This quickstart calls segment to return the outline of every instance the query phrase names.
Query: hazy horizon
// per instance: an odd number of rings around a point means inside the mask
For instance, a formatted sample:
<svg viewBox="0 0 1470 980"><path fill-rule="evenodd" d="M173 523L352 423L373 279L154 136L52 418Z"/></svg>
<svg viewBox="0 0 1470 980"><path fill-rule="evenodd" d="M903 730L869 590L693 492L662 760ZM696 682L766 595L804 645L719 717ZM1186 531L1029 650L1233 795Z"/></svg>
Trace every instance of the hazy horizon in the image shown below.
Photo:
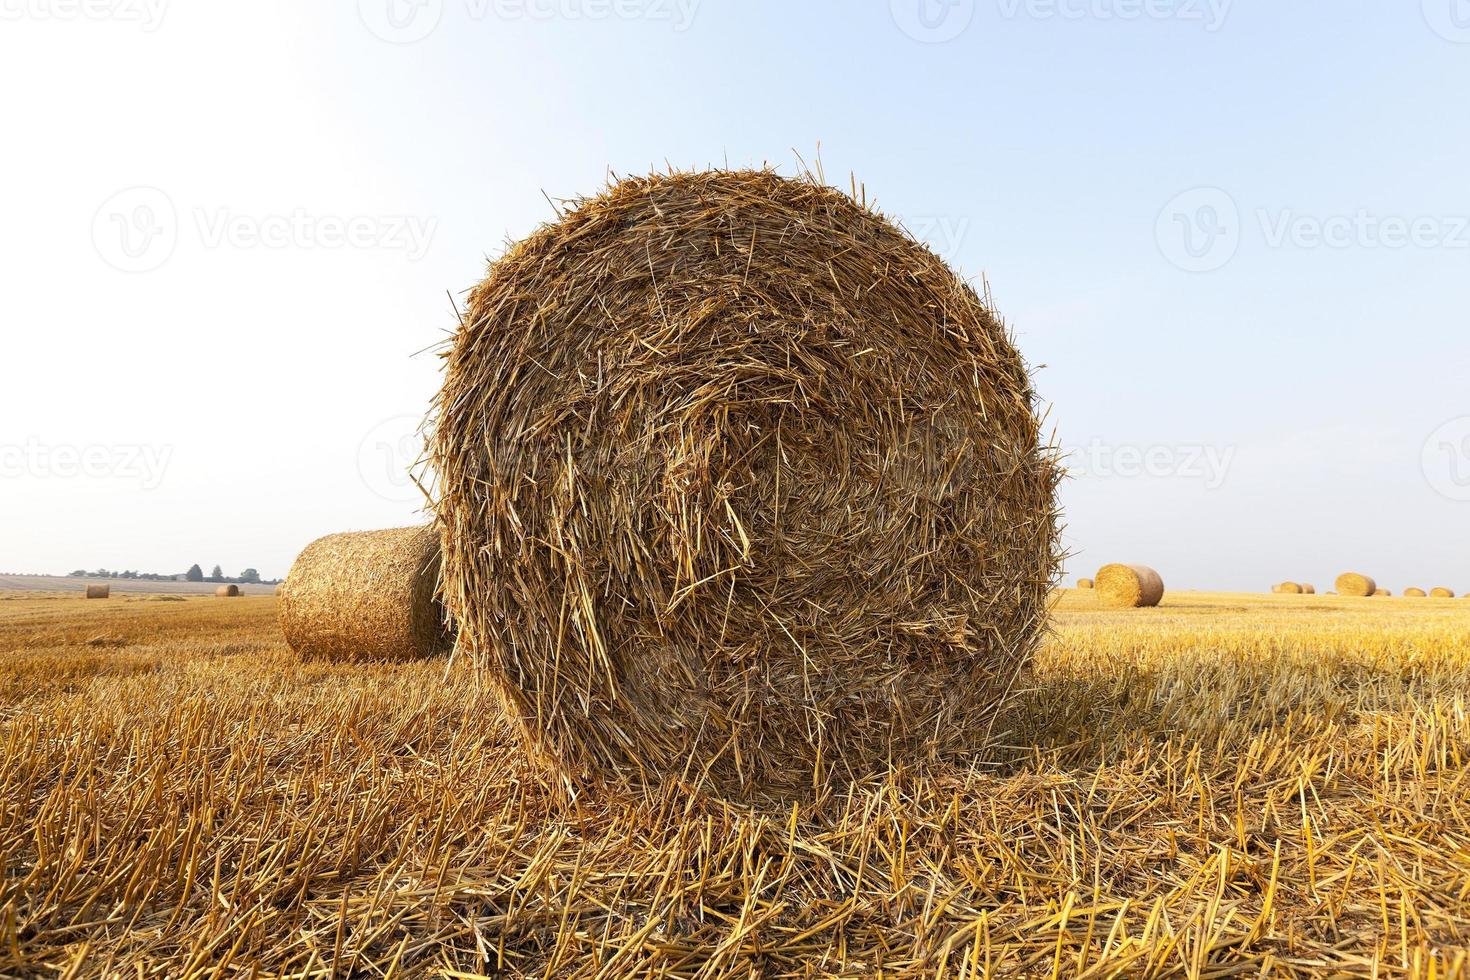
<svg viewBox="0 0 1470 980"><path fill-rule="evenodd" d="M363 0L304 10L283 2L245 11L153 0L104 0L90 7L24 0L4 7L0 75L10 92L0 116L15 149L5 160L1 311L9 370L0 391L0 570L58 574L101 566L163 573L195 563L281 578L302 546L323 533L421 522L422 497L404 474L439 374L435 349L456 325L454 306L495 254L554 214L549 201L598 192L610 175L706 166L821 166L828 182L846 188L851 173L877 204L979 286L984 278L1027 360L1074 475L1063 485L1069 582L1109 561L1147 562L1175 589L1261 590L1286 578L1328 589L1339 571L1367 571L1386 585L1470 589L1470 408L1465 393L1470 275L1470 134L1454 124L1470 74L1470 23L1456 3L1263 5L1221 0L887 0L866 4L635 0Z"/></svg>

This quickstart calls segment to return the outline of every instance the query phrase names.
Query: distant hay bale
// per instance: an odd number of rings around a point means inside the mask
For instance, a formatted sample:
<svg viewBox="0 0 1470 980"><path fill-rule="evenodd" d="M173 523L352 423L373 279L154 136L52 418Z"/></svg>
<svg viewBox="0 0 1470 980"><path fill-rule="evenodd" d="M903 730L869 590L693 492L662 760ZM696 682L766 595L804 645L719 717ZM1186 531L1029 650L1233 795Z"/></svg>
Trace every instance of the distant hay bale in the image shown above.
<svg viewBox="0 0 1470 980"><path fill-rule="evenodd" d="M1094 581L1090 578L1079 578L1077 582L1077 588L1081 590L1090 590L1094 588Z"/></svg>
<svg viewBox="0 0 1470 980"><path fill-rule="evenodd" d="M436 405L431 452L444 551L445 596L465 649L498 689L532 754L570 780L704 784L720 794L767 796L972 752L991 744L993 721L1038 645L1058 561L1054 458L1044 449L1029 372L999 319L964 280L902 230L845 194L812 181L744 170L626 178L508 250L471 294Z"/></svg>
<svg viewBox="0 0 1470 980"><path fill-rule="evenodd" d="M1392 595L1392 591L1382 588L1377 588L1372 594L1375 596L1387 597Z"/></svg>
<svg viewBox="0 0 1470 980"><path fill-rule="evenodd" d="M1284 582L1276 586L1274 591L1284 594L1299 594L1303 592L1303 587L1297 583L1293 582Z"/></svg>
<svg viewBox="0 0 1470 980"><path fill-rule="evenodd" d="M1455 598L1455 592L1449 588L1441 587L1431 589L1430 596L1437 598Z"/></svg>
<svg viewBox="0 0 1470 980"><path fill-rule="evenodd" d="M1402 594L1406 597L1426 597L1426 592L1419 588L1415 588L1411 587L1404 590Z"/></svg>
<svg viewBox="0 0 1470 980"><path fill-rule="evenodd" d="M1153 569L1143 565L1109 564L1100 569L1095 578L1095 587L1102 605L1115 608L1137 608L1157 606L1166 592L1160 575Z"/></svg>
<svg viewBox="0 0 1470 980"><path fill-rule="evenodd" d="M427 658L446 649L451 638L437 594L440 577L440 549L437 531L431 526L332 534L312 542L299 554L282 586L278 602L278 617L288 645L302 658L328 661L409 660Z"/></svg>
<svg viewBox="0 0 1470 980"><path fill-rule="evenodd" d="M90 599L105 599L110 597L110 585L106 584L88 584L85 589L85 598Z"/></svg>
<svg viewBox="0 0 1470 980"><path fill-rule="evenodd" d="M239 586L235 584L219 585L214 592L217 597L238 597L241 593Z"/></svg>
<svg viewBox="0 0 1470 980"><path fill-rule="evenodd" d="M1377 587L1375 581L1369 576L1349 572L1338 576L1335 583L1337 592L1341 595L1345 596L1364 597L1373 595Z"/></svg>
<svg viewBox="0 0 1470 980"><path fill-rule="evenodd" d="M1302 594L1312 595L1316 594L1315 587L1311 584L1301 584L1300 589Z"/></svg>

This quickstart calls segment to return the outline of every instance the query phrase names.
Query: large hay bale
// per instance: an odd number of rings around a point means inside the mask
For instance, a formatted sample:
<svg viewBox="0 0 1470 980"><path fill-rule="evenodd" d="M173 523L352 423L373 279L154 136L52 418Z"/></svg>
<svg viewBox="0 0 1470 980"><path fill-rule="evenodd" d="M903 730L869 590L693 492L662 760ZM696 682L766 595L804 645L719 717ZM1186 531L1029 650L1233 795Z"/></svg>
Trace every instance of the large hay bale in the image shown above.
<svg viewBox="0 0 1470 980"><path fill-rule="evenodd" d="M1430 592L1430 596L1437 598L1455 598L1455 592L1449 588L1441 587L1435 587Z"/></svg>
<svg viewBox="0 0 1470 980"><path fill-rule="evenodd" d="M1364 597L1373 595L1377 587L1373 579L1365 575L1350 572L1338 576L1335 583L1337 592L1344 596Z"/></svg>
<svg viewBox="0 0 1470 980"><path fill-rule="evenodd" d="M1294 582L1284 582L1277 585L1273 591L1284 594L1299 594L1303 591L1302 586Z"/></svg>
<svg viewBox="0 0 1470 980"><path fill-rule="evenodd" d="M110 597L110 584L88 584L85 588L85 598L90 599L104 599Z"/></svg>
<svg viewBox="0 0 1470 980"><path fill-rule="evenodd" d="M1122 564L1109 564L1100 569L1095 578L1095 587L1102 605L1115 608L1140 608L1157 606L1165 593L1164 585L1158 572L1147 566Z"/></svg>
<svg viewBox="0 0 1470 980"><path fill-rule="evenodd" d="M1077 588L1081 590L1090 590L1094 588L1094 581L1090 578L1079 578L1077 582Z"/></svg>
<svg viewBox="0 0 1470 980"><path fill-rule="evenodd" d="M439 538L435 527L424 527L330 534L309 544L296 559L278 595L279 620L289 646L302 658L338 661L419 659L446 649L449 637L443 610L436 597L440 568Z"/></svg>
<svg viewBox="0 0 1470 980"><path fill-rule="evenodd" d="M217 587L214 594L218 597L238 597L241 593L239 586L235 584L225 584Z"/></svg>
<svg viewBox="0 0 1470 980"><path fill-rule="evenodd" d="M1426 597L1426 592L1419 588L1412 587L1406 588L1403 592L1404 597Z"/></svg>
<svg viewBox="0 0 1470 980"><path fill-rule="evenodd" d="M436 407L433 446L444 547L446 601L461 630L460 641L497 686L531 751L566 777L649 783L671 777L734 794L780 792L986 746L996 714L1037 645L1058 560L1054 460L1043 448L1028 371L999 320L959 276L888 221L837 190L764 172L714 172L625 179L507 251L471 295Z"/></svg>

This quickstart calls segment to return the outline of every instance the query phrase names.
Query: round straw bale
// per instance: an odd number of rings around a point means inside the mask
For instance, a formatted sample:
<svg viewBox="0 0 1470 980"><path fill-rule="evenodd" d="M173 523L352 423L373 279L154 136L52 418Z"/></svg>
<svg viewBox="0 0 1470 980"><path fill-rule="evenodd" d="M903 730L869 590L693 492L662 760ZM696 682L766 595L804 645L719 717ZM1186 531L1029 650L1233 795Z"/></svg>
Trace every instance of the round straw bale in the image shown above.
<svg viewBox="0 0 1470 980"><path fill-rule="evenodd" d="M239 586L235 584L225 584L217 587L215 591L216 597L236 597L241 594Z"/></svg>
<svg viewBox="0 0 1470 980"><path fill-rule="evenodd" d="M1426 592L1419 588L1409 587L1402 592L1405 597L1426 597Z"/></svg>
<svg viewBox="0 0 1470 980"><path fill-rule="evenodd" d="M1100 569L1096 576L1096 587L1101 603L1105 606L1117 608L1133 608L1158 606L1166 590L1160 575L1153 569L1143 565L1109 564Z"/></svg>
<svg viewBox="0 0 1470 980"><path fill-rule="evenodd" d="M1429 596L1439 598L1454 598L1455 594L1453 590L1443 587L1435 587L1431 591Z"/></svg>
<svg viewBox="0 0 1470 980"><path fill-rule="evenodd" d="M846 195L812 181L747 170L626 178L510 249L472 292L436 405L432 450L443 539L446 602L461 631L460 642L496 685L531 752L567 779L648 784L671 778L733 795L770 795L981 749L1014 681L1035 652L1058 562L1054 458L1044 449L1028 370L1001 322L960 276L888 221Z"/></svg>
<svg viewBox="0 0 1470 980"><path fill-rule="evenodd" d="M1303 590L1302 586L1294 582L1283 582L1275 588L1275 592L1286 594L1300 594Z"/></svg>
<svg viewBox="0 0 1470 980"><path fill-rule="evenodd" d="M1340 595L1360 597L1370 596L1375 592L1377 585L1371 577L1364 575L1350 572L1338 576L1336 580L1336 590Z"/></svg>
<svg viewBox="0 0 1470 980"><path fill-rule="evenodd" d="M432 526L334 534L313 541L296 559L278 596L278 616L288 644L302 658L334 661L419 659L431 656L447 647L449 638L443 611L436 597L439 582L440 556L438 533Z"/></svg>
<svg viewBox="0 0 1470 980"><path fill-rule="evenodd" d="M85 598L90 599L104 599L110 597L110 584L88 584L85 589Z"/></svg>
<svg viewBox="0 0 1470 980"><path fill-rule="evenodd" d="M1081 590L1090 590L1094 588L1094 581L1090 578L1079 578L1077 582L1077 588Z"/></svg>
<svg viewBox="0 0 1470 980"><path fill-rule="evenodd" d="M1300 589L1302 594L1312 595L1316 594L1315 587L1311 584L1304 584L1301 584Z"/></svg>

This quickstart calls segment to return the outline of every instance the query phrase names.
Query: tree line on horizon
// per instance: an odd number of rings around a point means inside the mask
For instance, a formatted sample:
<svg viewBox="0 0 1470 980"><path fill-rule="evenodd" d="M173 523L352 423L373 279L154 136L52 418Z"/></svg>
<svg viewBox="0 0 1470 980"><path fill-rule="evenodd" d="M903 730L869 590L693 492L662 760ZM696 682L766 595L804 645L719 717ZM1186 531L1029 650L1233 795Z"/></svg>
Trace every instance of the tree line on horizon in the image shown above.
<svg viewBox="0 0 1470 980"><path fill-rule="evenodd" d="M134 570L117 571L100 568L94 571L79 569L72 571L69 577L96 577L120 579L159 581L181 581L206 583L237 584L277 584L279 580L263 580L256 568L246 568L237 576L226 576L220 565L216 564L207 577L200 566L196 563L189 568L187 572L180 574L145 573Z"/></svg>

